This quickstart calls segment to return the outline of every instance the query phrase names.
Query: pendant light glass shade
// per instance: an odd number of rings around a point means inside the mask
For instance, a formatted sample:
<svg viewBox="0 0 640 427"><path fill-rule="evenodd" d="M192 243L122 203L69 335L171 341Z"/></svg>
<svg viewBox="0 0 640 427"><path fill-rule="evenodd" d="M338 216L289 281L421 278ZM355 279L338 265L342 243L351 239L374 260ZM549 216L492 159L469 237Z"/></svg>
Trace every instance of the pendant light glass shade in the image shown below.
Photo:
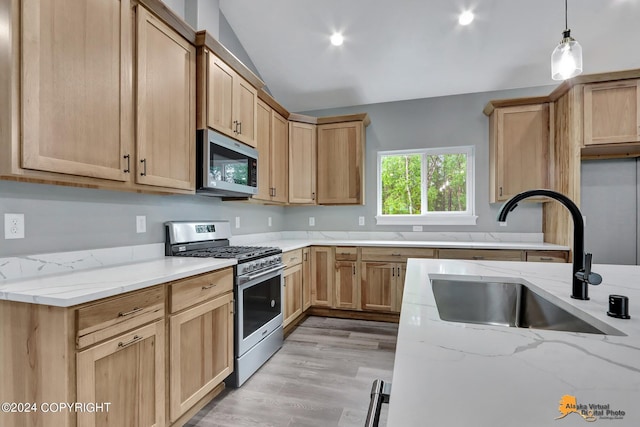
<svg viewBox="0 0 640 427"><path fill-rule="evenodd" d="M554 50L551 56L551 72L553 80L564 80L578 75L582 73L583 66L582 59L582 49L579 43L570 36L570 30L566 29L563 34L563 38L559 45Z"/></svg>

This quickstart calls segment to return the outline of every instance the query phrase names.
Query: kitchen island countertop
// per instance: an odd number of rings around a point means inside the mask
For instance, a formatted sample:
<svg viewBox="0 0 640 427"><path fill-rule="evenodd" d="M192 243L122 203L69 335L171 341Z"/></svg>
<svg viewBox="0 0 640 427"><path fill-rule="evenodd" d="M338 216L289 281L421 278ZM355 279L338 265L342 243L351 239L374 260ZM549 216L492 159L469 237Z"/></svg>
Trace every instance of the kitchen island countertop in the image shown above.
<svg viewBox="0 0 640 427"><path fill-rule="evenodd" d="M593 409L597 423L613 426L639 426L640 422L640 292L640 266L594 265L593 270L603 276L602 286L589 286L590 301L571 300L571 264L409 259L407 267L388 416L388 427L437 426L583 426L587 421L584 416L563 405L566 416L560 418L560 402L564 395L567 403L575 399L579 413L581 408ZM525 280L627 335L621 336L576 333L441 321L436 306L430 280L444 275L456 275L489 278L513 278ZM607 316L609 294L628 295L631 319L623 320Z"/></svg>

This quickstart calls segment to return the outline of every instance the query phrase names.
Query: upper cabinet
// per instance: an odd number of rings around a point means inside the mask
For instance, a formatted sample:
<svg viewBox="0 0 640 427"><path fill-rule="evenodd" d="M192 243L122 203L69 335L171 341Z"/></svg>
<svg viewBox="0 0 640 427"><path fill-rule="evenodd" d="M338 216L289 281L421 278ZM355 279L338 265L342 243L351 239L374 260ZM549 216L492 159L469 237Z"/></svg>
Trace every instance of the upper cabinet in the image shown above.
<svg viewBox="0 0 640 427"><path fill-rule="evenodd" d="M288 173L288 121L263 101L258 99L257 118L257 149L259 154L258 181L258 193L252 198L269 202L286 203L288 199L287 181Z"/></svg>
<svg viewBox="0 0 640 427"><path fill-rule="evenodd" d="M32 0L20 3L20 9L11 10L17 3L3 3L2 19L14 18L6 25L13 37L5 38L0 60L0 74L6 77L0 86L0 98L4 104L0 111L0 133L0 175L41 182L142 191L191 192L195 191L195 48L178 33L144 8L127 0L97 0L81 5L70 0L54 1Z"/></svg>
<svg viewBox="0 0 640 427"><path fill-rule="evenodd" d="M289 203L292 204L316 204L316 168L317 164L316 159L317 148L316 139L316 125L312 124L289 121Z"/></svg>
<svg viewBox="0 0 640 427"><path fill-rule="evenodd" d="M640 79L630 79L628 80L589 84L584 86L584 146L600 144L610 144L634 142L640 142Z"/></svg>
<svg viewBox="0 0 640 427"><path fill-rule="evenodd" d="M221 59L214 54L207 48L201 50L203 65L203 74L198 77L204 81L198 83L204 93L203 98L199 105L198 128L203 129L209 127L251 146L256 148L257 112L257 89L248 82Z"/></svg>
<svg viewBox="0 0 640 427"><path fill-rule="evenodd" d="M67 1L27 1L22 4L22 15L39 19L22 19L20 29L21 53L21 119L22 139L21 168L119 181L129 181L133 143L132 27L131 23L133 14L129 0L113 1L95 1L78 6L77 2ZM79 36L90 33L91 37Z"/></svg>
<svg viewBox="0 0 640 427"><path fill-rule="evenodd" d="M318 120L317 135L317 204L337 205L346 204L364 204L364 190L365 126L369 124L368 115L355 115L351 118L359 116L359 120L352 120L323 124L337 118L323 118ZM347 120L351 117L341 116Z"/></svg>
<svg viewBox="0 0 640 427"><path fill-rule="evenodd" d="M549 161L550 139L553 134L550 130L549 107L548 103L541 104L498 107L490 113L489 131L490 153L490 202L504 201L523 191L538 188L549 188Z"/></svg>
<svg viewBox="0 0 640 427"><path fill-rule="evenodd" d="M138 5L137 18L137 114L136 139L137 143L136 182L143 184L192 190L195 186L195 74L196 53L194 47L168 26L142 7Z"/></svg>

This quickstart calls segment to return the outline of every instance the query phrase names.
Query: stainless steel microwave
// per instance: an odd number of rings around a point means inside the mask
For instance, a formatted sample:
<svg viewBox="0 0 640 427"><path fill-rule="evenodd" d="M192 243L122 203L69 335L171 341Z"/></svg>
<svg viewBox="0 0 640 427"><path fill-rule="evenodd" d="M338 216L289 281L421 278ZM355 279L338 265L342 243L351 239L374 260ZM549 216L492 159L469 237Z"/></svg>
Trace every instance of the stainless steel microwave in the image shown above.
<svg viewBox="0 0 640 427"><path fill-rule="evenodd" d="M198 130L196 143L197 159L196 177L197 193L204 195L226 197L250 197L257 193L258 159L258 154L257 150L236 141L218 132L210 130Z"/></svg>

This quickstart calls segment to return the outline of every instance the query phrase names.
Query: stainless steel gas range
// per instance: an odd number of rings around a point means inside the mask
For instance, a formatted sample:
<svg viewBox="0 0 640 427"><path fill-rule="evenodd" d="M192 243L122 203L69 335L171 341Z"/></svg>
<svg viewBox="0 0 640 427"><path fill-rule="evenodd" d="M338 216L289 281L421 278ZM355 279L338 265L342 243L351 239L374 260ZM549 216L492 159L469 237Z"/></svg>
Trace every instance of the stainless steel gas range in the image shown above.
<svg viewBox="0 0 640 427"><path fill-rule="evenodd" d="M228 258L235 258L238 263L234 268L234 295L235 319L234 326L235 346L234 351L235 355L234 372L226 381L229 386L239 387L275 353L279 350L283 342L283 321L282 304L283 274L282 252L280 248L265 247L230 246L231 229L228 221L172 221L165 223L165 255L174 256Z"/></svg>

